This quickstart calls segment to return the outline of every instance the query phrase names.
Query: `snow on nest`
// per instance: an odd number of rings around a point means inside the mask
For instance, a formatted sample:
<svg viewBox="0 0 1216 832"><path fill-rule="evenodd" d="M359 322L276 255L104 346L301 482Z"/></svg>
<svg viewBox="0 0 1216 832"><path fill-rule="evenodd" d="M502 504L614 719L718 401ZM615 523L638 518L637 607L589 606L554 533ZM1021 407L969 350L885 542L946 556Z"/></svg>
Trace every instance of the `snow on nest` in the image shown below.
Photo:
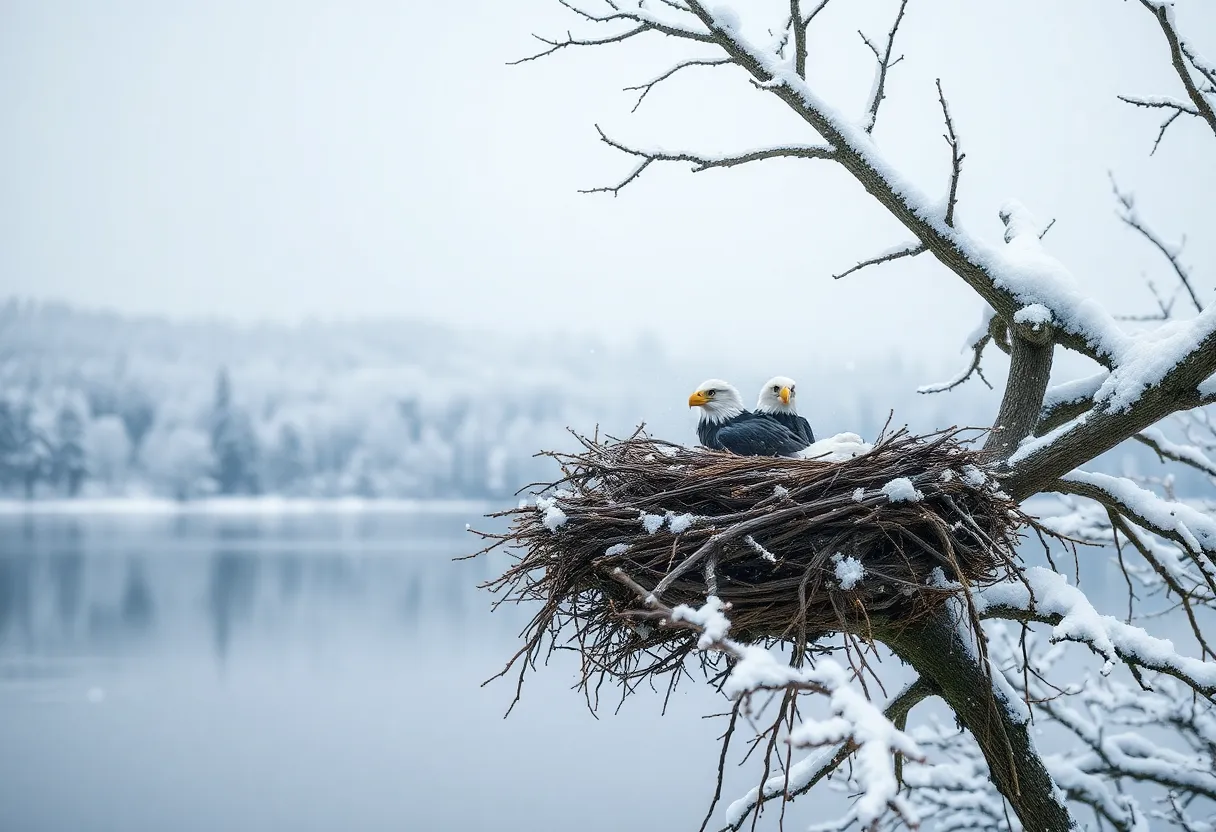
<svg viewBox="0 0 1216 832"><path fill-rule="evenodd" d="M655 535L666 523L672 534L680 534L695 524L700 518L692 513L678 514L669 511L662 515L643 512L640 513L639 519L647 534Z"/></svg>
<svg viewBox="0 0 1216 832"><path fill-rule="evenodd" d="M669 529L674 534L679 534L691 527L697 520L697 516L690 513L681 514L677 515L669 511L666 517Z"/></svg>
<svg viewBox="0 0 1216 832"><path fill-rule="evenodd" d="M545 511L543 521L544 526L552 532L555 532L568 521L567 515L555 504L550 504Z"/></svg>
<svg viewBox="0 0 1216 832"><path fill-rule="evenodd" d="M892 480L884 485L880 490L887 496L890 502L916 502L923 499L923 494L915 488L911 480L905 477L901 477Z"/></svg>
<svg viewBox="0 0 1216 832"><path fill-rule="evenodd" d="M705 650L724 640L730 627L730 622L724 613L727 607L717 596L710 595L706 600L706 604L695 609L686 605L679 605L672 610L672 620L677 622L682 621L697 625L703 630L698 641L698 649Z"/></svg>
<svg viewBox="0 0 1216 832"><path fill-rule="evenodd" d="M629 544L623 543L619 543L608 547L605 551L605 555L609 557L613 557L621 555L628 551L631 548Z"/></svg>
<svg viewBox="0 0 1216 832"><path fill-rule="evenodd" d="M872 450L873 445L862 440L860 436L854 433L846 432L814 442L797 453L800 458L811 459L828 462L839 462L854 458Z"/></svg>
<svg viewBox="0 0 1216 832"><path fill-rule="evenodd" d="M645 512L641 512L639 518L640 521L647 534L653 535L661 528L666 519L665 515L651 514Z"/></svg>
<svg viewBox="0 0 1216 832"><path fill-rule="evenodd" d="M865 566L857 559L851 556L836 559L835 574L843 590L852 590L866 576Z"/></svg>

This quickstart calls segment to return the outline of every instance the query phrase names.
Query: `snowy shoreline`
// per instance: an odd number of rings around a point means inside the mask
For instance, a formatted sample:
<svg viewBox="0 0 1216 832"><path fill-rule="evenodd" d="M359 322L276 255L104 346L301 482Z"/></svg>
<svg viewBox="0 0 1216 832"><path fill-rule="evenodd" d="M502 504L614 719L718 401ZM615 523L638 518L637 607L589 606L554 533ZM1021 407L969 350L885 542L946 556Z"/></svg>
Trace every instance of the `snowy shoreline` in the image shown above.
<svg viewBox="0 0 1216 832"><path fill-rule="evenodd" d="M265 497L227 497L181 501L164 498L142 498L125 498L33 499L0 499L0 516L29 515L68 515L91 514L120 515L162 515L185 514L226 515L348 514L482 514L505 506L486 500L434 499L384 499L338 498L324 499Z"/></svg>

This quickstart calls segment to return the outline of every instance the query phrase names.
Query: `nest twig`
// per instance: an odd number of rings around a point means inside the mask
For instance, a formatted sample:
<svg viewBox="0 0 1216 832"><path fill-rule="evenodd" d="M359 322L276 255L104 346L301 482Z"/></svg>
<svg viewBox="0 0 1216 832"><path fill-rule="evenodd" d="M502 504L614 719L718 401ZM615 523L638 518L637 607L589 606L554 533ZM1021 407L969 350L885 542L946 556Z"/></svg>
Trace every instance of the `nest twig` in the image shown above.
<svg viewBox="0 0 1216 832"><path fill-rule="evenodd" d="M509 532L482 535L491 542L483 552L505 545L514 550L518 561L486 585L504 601L539 602L540 606L524 633L524 645L502 673L522 658L521 674L548 650L575 649L582 659L584 690L609 678L622 682L627 693L639 682L668 674L673 687L696 650L696 636L653 620L656 613L612 576L618 567L669 605L699 605L712 593L731 604L732 637L743 642L788 642L800 656L825 632L866 633L875 617L898 623L929 612L953 592L946 583L981 584L1002 578L1012 565L1019 527L1034 522L983 473L978 456L954 430L916 437L901 430L880 438L871 452L842 462L742 456L675 445L638 434L618 442L579 437L581 452L547 454L561 465L563 478L542 488L550 496L492 516L512 519Z"/></svg>

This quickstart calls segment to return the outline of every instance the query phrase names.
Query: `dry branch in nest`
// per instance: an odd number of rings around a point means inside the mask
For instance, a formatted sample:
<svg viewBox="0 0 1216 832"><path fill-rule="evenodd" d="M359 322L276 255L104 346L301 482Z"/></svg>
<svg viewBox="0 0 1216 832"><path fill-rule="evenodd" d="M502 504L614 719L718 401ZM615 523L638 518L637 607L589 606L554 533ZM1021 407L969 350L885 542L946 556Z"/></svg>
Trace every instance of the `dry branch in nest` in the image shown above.
<svg viewBox="0 0 1216 832"><path fill-rule="evenodd" d="M482 535L492 542L483 552L507 545L518 560L499 577L483 585L501 595L499 601L538 602L541 606L524 632L525 643L505 671L521 659L525 669L553 649L576 649L583 662L583 686L612 677L631 691L638 682L670 673L673 685L696 649L696 634L654 620L658 614L613 575L618 568L668 606L700 606L710 594L730 604L731 633L739 642L788 643L799 657L822 635L835 631L867 635L874 618L897 624L930 611L952 593L947 582L981 586L1005 576L1012 565L1019 527L1033 521L983 473L978 456L952 431L913 437L903 430L881 437L870 452L842 462L743 456L675 445L637 434L621 441L580 438L580 453L545 453L560 463L564 477L544 487L535 504L492 515L511 519L509 532Z"/></svg>

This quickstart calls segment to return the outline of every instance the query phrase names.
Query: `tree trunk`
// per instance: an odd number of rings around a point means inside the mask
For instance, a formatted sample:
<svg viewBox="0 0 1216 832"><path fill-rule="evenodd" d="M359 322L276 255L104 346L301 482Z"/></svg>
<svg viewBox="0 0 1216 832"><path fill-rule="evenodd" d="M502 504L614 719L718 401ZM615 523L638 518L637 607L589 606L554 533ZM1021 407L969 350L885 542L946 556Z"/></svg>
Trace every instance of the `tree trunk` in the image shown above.
<svg viewBox="0 0 1216 832"><path fill-rule="evenodd" d="M984 454L994 461L1006 460L1023 439L1031 434L1038 420L1041 406L1050 376L1054 349L1050 341L1035 342L1014 332L1010 346L1011 363L1005 391L996 421L984 447Z"/></svg>
<svg viewBox="0 0 1216 832"><path fill-rule="evenodd" d="M1028 724L1019 720L998 697L984 668L975 658L952 620L949 608L944 608L933 616L909 624L893 623L880 636L896 654L936 686L937 691L976 740L988 764L992 780L1011 806L1026 830L1037 832L1068 832L1077 828L1066 807L1057 797L1056 787L1030 737Z"/></svg>

